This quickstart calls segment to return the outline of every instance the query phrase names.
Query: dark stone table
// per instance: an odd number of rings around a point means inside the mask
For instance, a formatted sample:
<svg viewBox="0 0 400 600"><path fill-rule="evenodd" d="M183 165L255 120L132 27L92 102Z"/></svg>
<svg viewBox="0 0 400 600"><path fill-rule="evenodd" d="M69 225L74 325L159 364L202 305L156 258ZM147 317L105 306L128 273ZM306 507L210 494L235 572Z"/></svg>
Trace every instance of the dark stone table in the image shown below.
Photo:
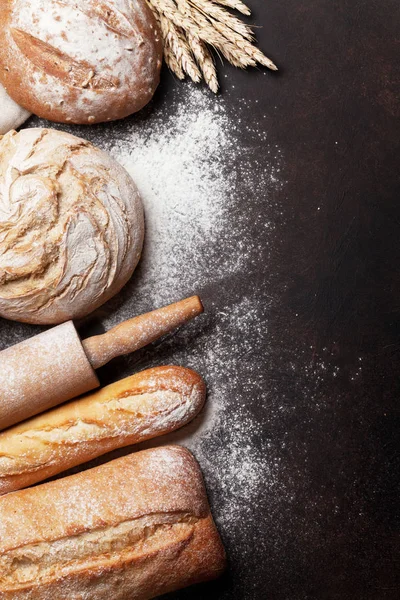
<svg viewBox="0 0 400 600"><path fill-rule="evenodd" d="M257 198L243 197L242 212L248 212L261 250L242 273L219 284L201 287L209 317L188 329L193 342L218 325L219 311L246 295L265 290L268 331L236 361L239 375L251 361L260 361L260 394L239 385L230 398L232 412L244 404L254 423L260 425L251 440L265 453L266 472L265 487L236 516L235 536L221 521L221 530L230 560L229 571L221 580L172 594L170 599L251 600L397 600L400 596L399 552L400 382L400 211L398 175L399 167L399 56L400 6L398 0L338 0L251 0L255 22L264 26L257 33L262 47L280 66L279 74L264 74L263 70L242 73L228 66L221 68L225 103L232 108L251 100L252 110L242 112L241 133L251 146L250 128L261 119L270 144L282 149L282 185L273 192L273 207L269 214L274 229L263 252L263 234L258 223L262 211ZM180 357L191 351L182 333L140 354L140 367L171 361L177 343ZM218 522L224 500L213 477L213 461L230 426L210 440L210 459L203 467L213 509ZM37 332L33 328L1 321L2 346ZM131 364L121 359L100 374L104 383L127 373ZM166 91L182 86L165 71L155 103L161 102ZM254 160L263 161L263 147L254 141ZM201 370L211 388L220 385ZM277 484L271 487L268 476Z"/></svg>

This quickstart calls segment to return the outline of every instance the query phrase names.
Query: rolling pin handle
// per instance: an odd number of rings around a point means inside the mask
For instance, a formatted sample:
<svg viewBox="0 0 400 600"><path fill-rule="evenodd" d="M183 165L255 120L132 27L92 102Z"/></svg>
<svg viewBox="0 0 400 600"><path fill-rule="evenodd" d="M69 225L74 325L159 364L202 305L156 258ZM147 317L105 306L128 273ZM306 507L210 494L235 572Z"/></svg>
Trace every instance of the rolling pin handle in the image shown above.
<svg viewBox="0 0 400 600"><path fill-rule="evenodd" d="M104 334L92 337L82 341L83 348L93 368L98 369L114 358L131 353L151 343L204 312L203 304L197 295L178 302L128 320L118 325Z"/></svg>

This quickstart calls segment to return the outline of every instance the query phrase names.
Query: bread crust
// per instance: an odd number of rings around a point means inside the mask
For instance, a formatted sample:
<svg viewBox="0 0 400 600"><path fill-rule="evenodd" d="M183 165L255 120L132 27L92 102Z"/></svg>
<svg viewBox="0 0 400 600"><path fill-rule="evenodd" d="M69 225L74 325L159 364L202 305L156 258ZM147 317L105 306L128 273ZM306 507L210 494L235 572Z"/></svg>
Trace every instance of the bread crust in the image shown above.
<svg viewBox="0 0 400 600"><path fill-rule="evenodd" d="M162 43L158 26L151 11L144 0L86 0L80 3L70 0L5 0L0 3L0 79L11 98L27 110L43 118L64 123L90 124L123 118L139 110L150 101L158 85L162 60Z"/></svg>
<svg viewBox="0 0 400 600"><path fill-rule="evenodd" d="M128 172L107 154L83 139L55 129L31 128L19 132L11 131L0 139L0 180L3 208L0 218L0 315L6 318L36 324L57 324L72 319L79 319L90 313L119 292L131 276L140 258L144 239L144 214L139 192Z"/></svg>
<svg viewBox="0 0 400 600"><path fill-rule="evenodd" d="M72 401L0 433L0 494L5 494L31 485L116 449L141 442L175 430L192 420L204 405L206 391L204 382L200 375L190 369L174 366L166 366L146 370L117 382L77 400Z"/></svg>
<svg viewBox="0 0 400 600"><path fill-rule="evenodd" d="M142 451L79 474L8 495L0 498L0 599L5 600L48 600L56 598L103 600L146 600L197 582L217 577L225 568L225 554L210 512L200 470L190 451L178 446L170 446Z"/></svg>

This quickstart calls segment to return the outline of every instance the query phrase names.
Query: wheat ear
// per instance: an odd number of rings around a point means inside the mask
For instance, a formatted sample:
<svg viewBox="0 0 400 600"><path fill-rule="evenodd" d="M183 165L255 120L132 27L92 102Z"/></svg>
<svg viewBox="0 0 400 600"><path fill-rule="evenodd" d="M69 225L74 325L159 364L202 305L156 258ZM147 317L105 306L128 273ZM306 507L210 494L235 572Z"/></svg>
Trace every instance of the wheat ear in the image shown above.
<svg viewBox="0 0 400 600"><path fill-rule="evenodd" d="M165 61L169 69L181 80L185 80L185 75L182 68L179 64L169 45L167 36L168 30L168 21L164 15L154 11L155 17L160 27L163 39L163 52Z"/></svg>
<svg viewBox="0 0 400 600"><path fill-rule="evenodd" d="M216 69L212 55L207 48L205 43L200 40L199 38L188 33L188 42L204 77L205 82L214 93L218 93L219 86Z"/></svg>
<svg viewBox="0 0 400 600"><path fill-rule="evenodd" d="M233 31L242 36L249 41L253 40L254 36L251 28L237 18L232 15L226 10L215 4L209 0L188 0L189 3L211 20L211 24L214 24L214 21L218 21L225 27Z"/></svg>
<svg viewBox="0 0 400 600"><path fill-rule="evenodd" d="M202 77L200 71L195 62L189 45L182 31L172 22L164 17L161 20L163 24L162 29L164 42L176 59L177 63L181 68L183 72L188 74L191 79L196 83L200 82ZM179 77L178 73L175 74Z"/></svg>
<svg viewBox="0 0 400 600"><path fill-rule="evenodd" d="M193 55L200 69L206 83L214 93L218 93L219 86L217 74L213 58L211 53L207 48L206 44L197 36L192 34L190 30L186 30L186 34L187 40ZM187 0L175 0L179 11L185 16L189 11L189 5L187 4Z"/></svg>
<svg viewBox="0 0 400 600"><path fill-rule="evenodd" d="M257 62L233 42L228 36L231 38L237 34L230 29L216 21L210 21L204 14L204 13L191 5L191 11L185 17L191 21L191 31L201 39L221 52L230 63L235 66L243 69L249 66L256 66ZM240 40L244 39L240 36L238 36Z"/></svg>
<svg viewBox="0 0 400 600"><path fill-rule="evenodd" d="M273 61L266 57L260 49L255 46L249 41L238 34L234 31L227 29L224 25L217 21L213 21L213 26L230 42L249 57L256 63L258 63L274 71L278 70Z"/></svg>
<svg viewBox="0 0 400 600"><path fill-rule="evenodd" d="M249 16L251 15L251 10L240 0L212 0L214 3L236 10L244 15Z"/></svg>
<svg viewBox="0 0 400 600"><path fill-rule="evenodd" d="M189 31L200 39L221 52L229 62L235 66L241 68L245 68L249 66L256 66L256 62L247 54L244 52L213 27L203 13L184 4L185 14L178 10L173 0L148 0L149 4L165 15L165 17L182 30Z"/></svg>
<svg viewBox="0 0 400 600"><path fill-rule="evenodd" d="M248 66L254 66L258 63L272 70L277 71L277 67L269 58L264 55L260 49L253 45L249 38L238 32L230 26L230 20L223 21L216 18L217 13L210 11L207 16L205 11L200 9L209 3L209 0L188 0L193 7L191 14L192 18L204 29L205 33L212 27L224 37L229 42L238 49L238 52L233 50L231 45L227 48L228 52L228 57L223 48L224 43L220 41L218 47L230 62L236 66L244 68ZM234 61L229 60L230 55L234 56ZM222 13L227 12L222 9Z"/></svg>
<svg viewBox="0 0 400 600"><path fill-rule="evenodd" d="M169 45L165 43L164 54L164 58L167 65L172 72L177 76L179 80L185 80L185 74L175 55Z"/></svg>
<svg viewBox="0 0 400 600"><path fill-rule="evenodd" d="M253 44L253 34L251 28L223 7L235 9L244 14L250 14L248 7L240 0L146 0L160 23L163 32L165 60L173 72L182 80L186 72L194 82L199 82L203 77L214 93L218 90L218 81L214 61L207 44L219 52L233 65L242 68L259 64L276 71L277 67L260 49Z"/></svg>

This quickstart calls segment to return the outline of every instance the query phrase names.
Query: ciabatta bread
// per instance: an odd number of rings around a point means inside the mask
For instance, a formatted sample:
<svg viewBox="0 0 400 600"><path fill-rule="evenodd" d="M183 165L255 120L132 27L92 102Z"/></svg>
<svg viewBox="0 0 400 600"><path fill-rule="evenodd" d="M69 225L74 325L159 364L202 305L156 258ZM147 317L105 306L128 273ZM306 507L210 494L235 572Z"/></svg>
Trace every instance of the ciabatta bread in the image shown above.
<svg viewBox="0 0 400 600"><path fill-rule="evenodd" d="M118 292L131 276L141 255L144 233L144 215L139 193L129 174L112 158L85 140L54 129L26 129L17 133L13 131L0 138L0 315L6 318L36 324L55 324L82 317L94 310Z"/></svg>
<svg viewBox="0 0 400 600"><path fill-rule="evenodd" d="M189 451L176 445L135 453L79 474L8 495L0 498L0 599L6 600L146 600L191 584L217 577L225 567L224 550L211 516L199 467Z"/></svg>
<svg viewBox="0 0 400 600"><path fill-rule="evenodd" d="M162 57L162 43L158 27L151 11L144 0L85 0L80 2L66 0L1 0L0 5L0 79L9 94L17 103L38 116L57 122L88 124L119 119L138 111L151 99L158 84Z"/></svg>
<svg viewBox="0 0 400 600"><path fill-rule="evenodd" d="M146 370L104 388L81 399L75 400L0 433L0 494L5 494L33 484L113 450L150 439L175 430L192 420L202 408L205 400L205 385L200 375L189 369L173 366L168 366Z"/></svg>

